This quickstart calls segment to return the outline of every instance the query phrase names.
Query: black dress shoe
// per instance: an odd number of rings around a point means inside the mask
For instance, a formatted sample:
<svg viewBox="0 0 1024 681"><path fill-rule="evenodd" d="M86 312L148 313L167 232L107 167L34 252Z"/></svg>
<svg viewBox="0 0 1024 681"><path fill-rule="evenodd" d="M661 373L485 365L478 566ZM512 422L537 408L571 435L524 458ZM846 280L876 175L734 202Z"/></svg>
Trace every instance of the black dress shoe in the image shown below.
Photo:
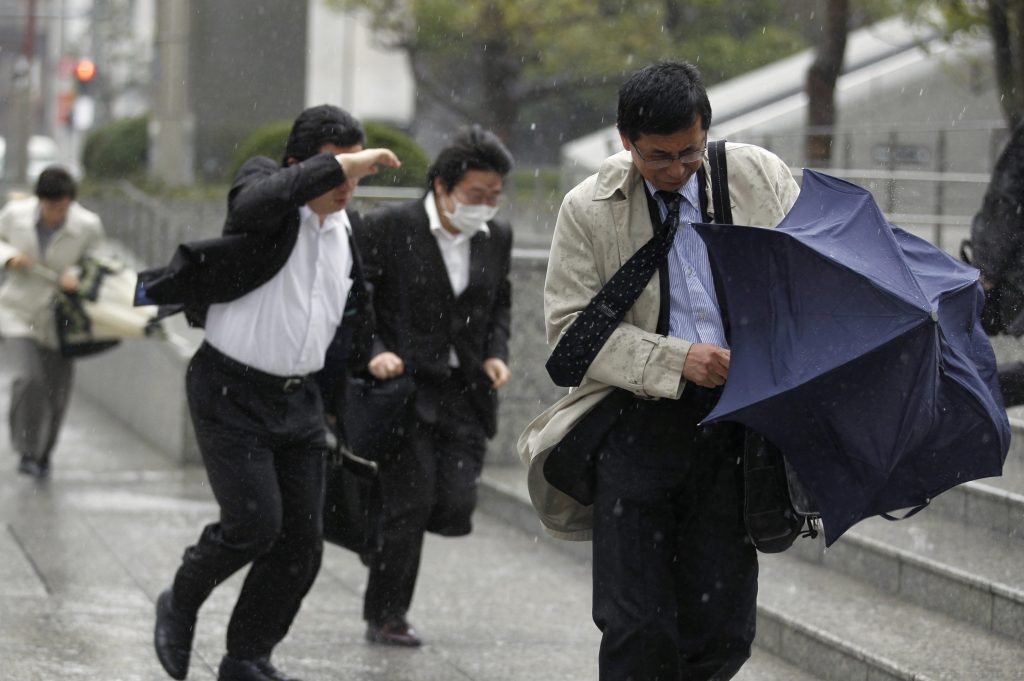
<svg viewBox="0 0 1024 681"><path fill-rule="evenodd" d="M169 676L180 681L186 678L188 671L196 618L173 606L171 589L167 589L159 595L156 605L156 620L154 636L154 645L158 659Z"/></svg>
<svg viewBox="0 0 1024 681"><path fill-rule="evenodd" d="M409 647L416 647L421 645L422 641L409 623L403 617L394 617L382 623L369 622L365 638L372 643Z"/></svg>
<svg viewBox="0 0 1024 681"><path fill-rule="evenodd" d="M218 681L298 681L300 680L286 675L278 670L270 663L269 658L262 658L250 660L238 659L225 655L222 659L218 673Z"/></svg>

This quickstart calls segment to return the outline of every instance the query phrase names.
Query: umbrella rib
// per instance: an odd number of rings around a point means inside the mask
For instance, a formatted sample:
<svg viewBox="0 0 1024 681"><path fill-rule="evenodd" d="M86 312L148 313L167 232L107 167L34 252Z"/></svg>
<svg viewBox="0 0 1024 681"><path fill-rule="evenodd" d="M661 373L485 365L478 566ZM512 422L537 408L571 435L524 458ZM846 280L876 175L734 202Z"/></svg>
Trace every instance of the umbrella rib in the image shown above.
<svg viewBox="0 0 1024 681"><path fill-rule="evenodd" d="M887 297L893 297L911 306L915 310L929 314L933 311L930 306L926 308L919 307L919 302L908 298L899 292L884 288L881 284L870 277L855 269L810 247L808 247L813 254L839 271L853 274ZM910 278L922 300L928 301L928 297L924 293L912 272L906 264L901 261L906 271L910 274Z"/></svg>
<svg viewBox="0 0 1024 681"><path fill-rule="evenodd" d="M852 357L840 364L810 378L794 384L779 386L782 390L793 390L808 385L817 381L822 381L829 378L836 372L849 365L850 363L886 349L892 344L900 340L903 336L932 321L928 318L913 326L882 344ZM730 410L728 414L733 414L757 406L772 399L777 396L774 393ZM727 414L722 414L719 418L724 418Z"/></svg>

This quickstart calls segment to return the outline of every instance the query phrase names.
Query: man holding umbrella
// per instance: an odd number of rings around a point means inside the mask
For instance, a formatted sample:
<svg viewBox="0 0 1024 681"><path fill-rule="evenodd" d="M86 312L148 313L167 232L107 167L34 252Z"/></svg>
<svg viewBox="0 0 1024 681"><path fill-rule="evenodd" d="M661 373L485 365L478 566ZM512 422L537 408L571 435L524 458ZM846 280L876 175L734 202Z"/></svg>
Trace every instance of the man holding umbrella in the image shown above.
<svg viewBox="0 0 1024 681"><path fill-rule="evenodd" d="M730 374L729 338L706 249L690 223L720 220L711 207L707 142L712 110L699 72L690 63L671 61L651 65L633 74L620 89L617 123L624 151L606 159L598 173L582 182L565 197L557 220L545 286L545 312L549 344L559 340L610 278L657 233L666 234L668 254L586 371L579 386L530 425L519 442L522 456L530 461L530 493L548 530L565 539L593 539L594 619L603 634L599 662L601 679L729 679L749 656L754 631L757 567L755 552L746 537L742 518L741 427L730 424L699 428ZM795 201L799 190L786 165L771 153L751 145L728 145L726 151L732 215L736 223L769 227L777 225ZM626 391L628 399L598 450L592 510L551 489L541 472L547 455L599 400L614 391Z"/></svg>

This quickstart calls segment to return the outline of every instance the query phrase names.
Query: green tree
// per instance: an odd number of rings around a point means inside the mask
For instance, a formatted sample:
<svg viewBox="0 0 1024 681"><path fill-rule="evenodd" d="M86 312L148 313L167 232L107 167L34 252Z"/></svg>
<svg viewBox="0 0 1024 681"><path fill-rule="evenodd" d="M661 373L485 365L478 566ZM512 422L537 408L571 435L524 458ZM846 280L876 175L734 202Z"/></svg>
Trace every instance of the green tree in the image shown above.
<svg viewBox="0 0 1024 681"><path fill-rule="evenodd" d="M141 176L145 172L148 155L148 115L117 120L92 130L86 138L82 153L82 165L88 177L96 179L123 179Z"/></svg>
<svg viewBox="0 0 1024 681"><path fill-rule="evenodd" d="M833 138L830 129L836 123L835 87L843 65L849 28L850 0L827 0L823 4L824 12L821 35L816 48L816 55L807 73L806 89L808 97L807 123L810 133L807 137L807 159L817 165L827 165L831 158Z"/></svg>
<svg viewBox="0 0 1024 681"><path fill-rule="evenodd" d="M465 121L479 122L509 141L529 123L525 112L547 106L545 120L562 120L551 111L565 111L572 119L579 115L588 119L573 124L573 128L601 125L613 112L614 94L624 74L659 58L685 58L698 64L710 83L726 78L795 51L806 45L800 21L792 12L793 3L780 0L749 0L725 3L716 0L560 0L332 0L336 6L366 13L381 42L408 53L419 93Z"/></svg>
<svg viewBox="0 0 1024 681"><path fill-rule="evenodd" d="M995 74L1004 115L1011 129L1024 121L1024 0L902 0L905 11L917 21L930 24L944 31L948 39L965 32L987 31L992 40Z"/></svg>

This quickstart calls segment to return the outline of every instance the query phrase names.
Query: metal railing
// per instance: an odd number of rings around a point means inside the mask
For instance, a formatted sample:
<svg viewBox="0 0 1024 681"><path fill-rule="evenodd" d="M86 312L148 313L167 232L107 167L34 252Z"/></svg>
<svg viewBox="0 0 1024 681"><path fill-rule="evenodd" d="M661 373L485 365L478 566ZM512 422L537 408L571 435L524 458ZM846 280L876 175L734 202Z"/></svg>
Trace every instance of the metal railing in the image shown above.
<svg viewBox="0 0 1024 681"><path fill-rule="evenodd" d="M957 253L961 240L967 237L972 217L979 207L990 177L988 172L954 171L930 168L876 167L825 168L821 171L863 186L870 191L890 221L952 253ZM150 265L167 262L177 245L183 242L215 237L221 233L227 202L222 198L200 201L164 201L146 194L127 182L117 184L119 196L103 196L88 200L87 205L101 213L107 233ZM502 216L511 221L516 231L516 245L524 249L543 250L548 245L562 195L553 196L548 187L524 185L510 188L508 200L502 207ZM382 202L415 200L423 195L422 188L360 186L354 204L358 210L365 211ZM802 168L792 168L795 177L801 178Z"/></svg>
<svg viewBox="0 0 1024 681"><path fill-rule="evenodd" d="M889 221L951 253L957 254L962 240L967 238L974 213L980 206L982 197L991 175L983 173L943 173L928 171L829 168L822 171L868 189ZM798 168L790 168L795 177L800 180L803 170Z"/></svg>

